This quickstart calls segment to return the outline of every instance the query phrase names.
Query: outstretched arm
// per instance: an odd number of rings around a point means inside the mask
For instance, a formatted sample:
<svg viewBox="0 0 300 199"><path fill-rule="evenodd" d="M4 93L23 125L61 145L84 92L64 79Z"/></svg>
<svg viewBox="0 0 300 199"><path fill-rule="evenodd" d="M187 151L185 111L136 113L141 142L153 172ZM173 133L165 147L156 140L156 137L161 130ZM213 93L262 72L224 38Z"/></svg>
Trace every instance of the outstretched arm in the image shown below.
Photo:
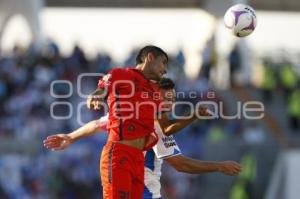
<svg viewBox="0 0 300 199"><path fill-rule="evenodd" d="M45 147L49 149L56 150L62 150L68 147L73 143L83 137L85 137L93 135L98 132L102 130L105 130L105 123L101 123L101 121L99 120L93 120L83 126L72 132L68 134L59 134L48 136L43 142Z"/></svg>
<svg viewBox="0 0 300 199"><path fill-rule="evenodd" d="M99 120L94 120L89 122L76 130L68 134L73 142L77 141L78 140L83 137L91 136L98 132L102 130L107 130L101 125L101 121L98 119Z"/></svg>
<svg viewBox="0 0 300 199"><path fill-rule="evenodd" d="M180 131L181 130L190 124L197 119L197 114L195 113L193 113L192 117L184 119L179 119L169 120L167 113L164 113L160 119L159 118L159 122L160 124L163 129L163 133L168 136ZM201 116L208 116L210 115L205 107L200 107L198 111L198 114Z"/></svg>
<svg viewBox="0 0 300 199"><path fill-rule="evenodd" d="M178 156L173 156L165 159L168 163L178 171L181 172L193 174L199 174L213 172L219 172L223 173L227 175L237 175L239 174L241 170L241 166L236 162L232 161L216 162L210 161L204 161L198 160L183 156L184 155L176 155Z"/></svg>

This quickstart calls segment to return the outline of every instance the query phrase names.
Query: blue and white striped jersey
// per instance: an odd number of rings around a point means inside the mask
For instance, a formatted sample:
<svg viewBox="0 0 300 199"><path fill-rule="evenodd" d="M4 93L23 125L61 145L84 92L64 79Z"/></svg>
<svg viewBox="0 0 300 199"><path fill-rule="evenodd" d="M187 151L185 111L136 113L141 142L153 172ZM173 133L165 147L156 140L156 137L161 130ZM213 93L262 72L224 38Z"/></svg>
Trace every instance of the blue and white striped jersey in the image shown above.
<svg viewBox="0 0 300 199"><path fill-rule="evenodd" d="M145 177L144 181L145 185L143 196L143 199L154 199L162 197L160 191L161 187L160 181L161 173L161 166L163 162L163 159L181 154L181 152L173 136L165 136L158 122L156 120L155 123L155 130L159 138L158 142L152 149L145 152Z"/></svg>

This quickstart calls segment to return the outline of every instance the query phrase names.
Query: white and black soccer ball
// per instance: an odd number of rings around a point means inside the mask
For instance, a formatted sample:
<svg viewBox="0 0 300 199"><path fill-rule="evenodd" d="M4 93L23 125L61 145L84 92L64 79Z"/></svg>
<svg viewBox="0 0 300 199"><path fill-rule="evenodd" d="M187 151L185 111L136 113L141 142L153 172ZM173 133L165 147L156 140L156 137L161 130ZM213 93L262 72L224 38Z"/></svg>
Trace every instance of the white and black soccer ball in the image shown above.
<svg viewBox="0 0 300 199"><path fill-rule="evenodd" d="M225 14L224 17L224 24L226 28L230 29L235 36L239 37L243 37L247 36L253 32L255 30L257 22L257 19L255 11L253 8L247 5L241 4L236 4L228 9Z"/></svg>

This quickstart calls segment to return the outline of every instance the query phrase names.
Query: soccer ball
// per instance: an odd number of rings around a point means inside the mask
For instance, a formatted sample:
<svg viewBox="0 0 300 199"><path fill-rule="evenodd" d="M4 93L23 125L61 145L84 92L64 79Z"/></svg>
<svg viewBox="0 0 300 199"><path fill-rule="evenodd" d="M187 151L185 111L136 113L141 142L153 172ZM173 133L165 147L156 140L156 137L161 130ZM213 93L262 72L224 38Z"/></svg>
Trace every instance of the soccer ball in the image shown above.
<svg viewBox="0 0 300 199"><path fill-rule="evenodd" d="M224 24L226 28L230 29L235 36L239 37L243 37L247 36L253 32L256 26L257 22L255 11L253 8L247 5L241 4L236 4L228 9L225 14L224 17Z"/></svg>

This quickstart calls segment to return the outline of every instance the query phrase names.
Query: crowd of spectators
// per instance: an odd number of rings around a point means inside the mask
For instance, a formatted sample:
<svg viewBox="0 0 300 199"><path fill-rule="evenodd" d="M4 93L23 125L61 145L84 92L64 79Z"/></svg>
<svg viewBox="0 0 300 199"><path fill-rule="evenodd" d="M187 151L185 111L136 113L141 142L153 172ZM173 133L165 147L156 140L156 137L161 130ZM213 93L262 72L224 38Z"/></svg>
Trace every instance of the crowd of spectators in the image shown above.
<svg viewBox="0 0 300 199"><path fill-rule="evenodd" d="M261 86L261 90L264 102L267 104L272 104L275 98L280 99L285 108L285 112L287 116L290 129L296 133L300 128L300 73L299 66L292 62L287 59L283 59L277 62L273 61L268 58L264 60L263 65L263 77Z"/></svg>
<svg viewBox="0 0 300 199"><path fill-rule="evenodd" d="M79 46L75 46L70 56L62 56L56 44L52 42L41 49L32 44L27 50L17 47L8 55L1 55L0 63L0 140L10 140L10 145L17 150L1 154L0 161L0 199L56 199L72 199L99 198L101 191L99 176L99 158L102 147L106 141L106 137L104 133L80 141L64 151L58 152L49 151L43 148L42 141L48 135L58 133L67 133L80 126L80 121L85 122L99 117L104 113L88 112L84 107L77 112L78 105L86 100L78 95L77 88L78 78L81 73L105 73L115 66L134 66L136 50L132 51L123 63L116 63L108 54L100 54L92 60L87 59L83 51ZM255 125L247 127L243 126L241 121L219 122L213 121L197 121L178 135L178 143L185 155L201 159L205 151L203 144L209 142L213 143L225 140L232 136L236 136L244 139L257 141L256 131L263 131ZM184 74L183 66L185 61L182 51L175 55L171 55L168 74L176 83L177 91L197 90L201 95L193 101L201 100L204 93L210 90L207 77L208 72L200 73L197 79L188 79ZM194 176L179 174L174 175L166 169L162 179L163 185L163 192L167 198L195 198L197 194L197 187L203 183L202 179ZM50 91L53 80L66 80L70 82L74 92L65 98L55 97ZM97 77L82 78L81 87L82 93L87 94L97 86ZM69 93L71 87L66 84L57 84L52 88L56 95L65 95ZM50 116L51 108L53 108L53 114L64 117L73 110L72 114L65 119L57 120ZM244 130L254 132L250 139L241 134ZM53 107L53 102L62 102L62 104ZM72 106L65 106L63 102L69 102ZM173 180L175 175L178 180ZM187 98L181 100L192 100ZM178 110L183 112L184 108Z"/></svg>

